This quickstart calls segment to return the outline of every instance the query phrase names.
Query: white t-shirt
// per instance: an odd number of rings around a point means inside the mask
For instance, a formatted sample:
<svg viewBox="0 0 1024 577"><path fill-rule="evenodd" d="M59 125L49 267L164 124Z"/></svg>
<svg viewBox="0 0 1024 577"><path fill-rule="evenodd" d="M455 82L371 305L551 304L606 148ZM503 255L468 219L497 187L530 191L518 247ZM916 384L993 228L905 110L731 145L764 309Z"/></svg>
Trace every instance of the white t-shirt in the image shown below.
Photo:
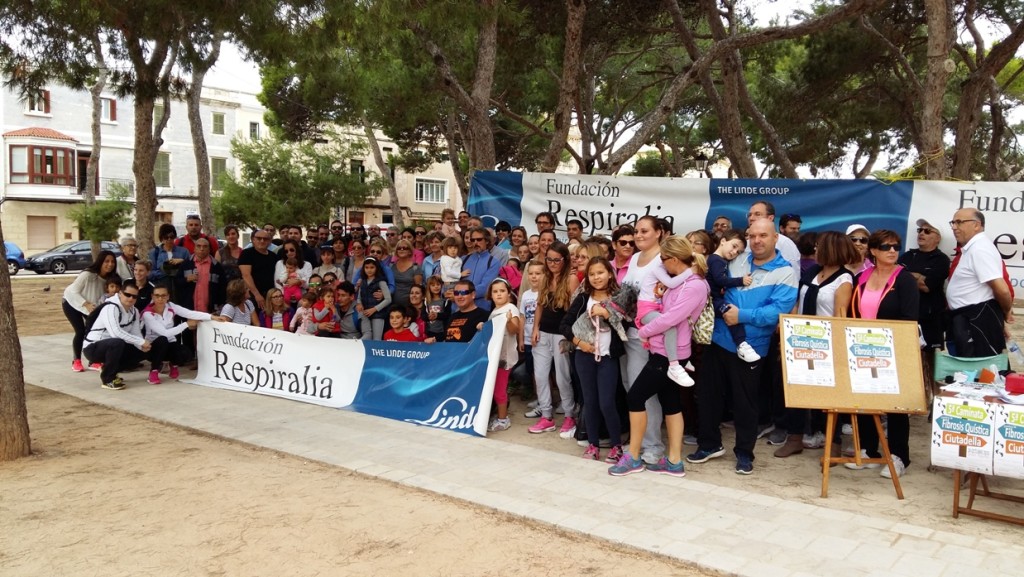
<svg viewBox="0 0 1024 577"><path fill-rule="evenodd" d="M994 299L994 293L988 282L1003 277L1002 258L992 242L982 232L977 234L962 247L962 255L948 283L946 290L947 303L950 309L956 309Z"/></svg>
<svg viewBox="0 0 1024 577"><path fill-rule="evenodd" d="M523 293L520 303L522 312L524 316L524 334L526 337L526 343L529 344L531 336L533 333L537 307L538 294L534 289L529 289Z"/></svg>
<svg viewBox="0 0 1024 577"><path fill-rule="evenodd" d="M642 253L637 253L632 256L630 261L629 268L622 282L623 285L629 284L638 290L638 300L655 301L654 290L657 281L656 277L652 274L653 269L659 268L668 276L664 269L660 256L660 253L655 255L648 264L642 267L638 264ZM647 282L649 276L651 281Z"/></svg>
<svg viewBox="0 0 1024 577"><path fill-rule="evenodd" d="M845 284L852 284L852 276L849 272L842 274L827 285L820 286L817 297L817 316L834 316L834 312L835 294L840 287ZM804 300L808 289L806 285L800 287L800 291L797 312L799 315L803 309ZM819 283L817 276L812 280L813 284L818 285Z"/></svg>
<svg viewBox="0 0 1024 577"><path fill-rule="evenodd" d="M601 324L601 330L597 332L597 337L596 350L603 356L608 356L610 351L611 341L611 330L607 325ZM601 304L600 302L590 297L587 302L585 314L589 316L589 311L595 306Z"/></svg>

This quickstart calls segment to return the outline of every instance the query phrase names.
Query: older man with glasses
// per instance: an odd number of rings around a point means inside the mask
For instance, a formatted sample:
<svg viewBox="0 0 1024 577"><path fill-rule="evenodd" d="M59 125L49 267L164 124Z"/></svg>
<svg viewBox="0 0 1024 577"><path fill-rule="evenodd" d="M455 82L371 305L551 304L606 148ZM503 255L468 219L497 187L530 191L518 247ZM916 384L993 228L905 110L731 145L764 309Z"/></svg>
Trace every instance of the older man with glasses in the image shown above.
<svg viewBox="0 0 1024 577"><path fill-rule="evenodd" d="M949 322L947 340L951 341L951 354L962 357L977 358L997 355L1006 348L1005 323L1013 323L1013 294L1007 280L1002 256L985 233L985 217L982 212L969 208L957 210L949 223L961 252L953 259L946 291L946 299L949 310Z"/></svg>
<svg viewBox="0 0 1024 577"><path fill-rule="evenodd" d="M253 246L243 250L238 261L239 269L253 299L259 309L264 308L264 298L267 292L275 286L274 277L276 264L279 259L278 255L268 250L272 238L269 233L259 230L252 235Z"/></svg>
<svg viewBox="0 0 1024 577"><path fill-rule="evenodd" d="M463 278L472 282L475 286L486 287L497 277L502 263L490 253L487 246L488 234L486 230L480 227L471 227L468 231L469 246L467 248L468 254L463 260ZM484 295L477 295L475 304L482 309L490 310L490 306Z"/></svg>

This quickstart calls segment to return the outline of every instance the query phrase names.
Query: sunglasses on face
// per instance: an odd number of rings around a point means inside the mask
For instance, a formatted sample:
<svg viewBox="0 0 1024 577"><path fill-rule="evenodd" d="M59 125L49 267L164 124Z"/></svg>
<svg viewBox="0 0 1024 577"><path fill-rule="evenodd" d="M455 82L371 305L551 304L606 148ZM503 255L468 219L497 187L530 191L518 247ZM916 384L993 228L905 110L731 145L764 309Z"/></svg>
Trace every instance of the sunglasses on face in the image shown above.
<svg viewBox="0 0 1024 577"><path fill-rule="evenodd" d="M629 247L636 248L636 246L635 241L618 240L620 241L617 241L619 247Z"/></svg>
<svg viewBox="0 0 1024 577"><path fill-rule="evenodd" d="M122 291L122 295L127 298L132 299L137 299L139 295L137 294L139 293L129 293Z"/></svg>
<svg viewBox="0 0 1024 577"><path fill-rule="evenodd" d="M474 291L468 290L453 290L453 294L456 296L466 296L470 295Z"/></svg>
<svg viewBox="0 0 1024 577"><path fill-rule="evenodd" d="M900 243L883 243L878 246L878 250L885 252L894 251L898 252L900 249Z"/></svg>
<svg viewBox="0 0 1024 577"><path fill-rule="evenodd" d="M937 231L934 231L936 230L925 228L917 228L916 230L918 234L931 234Z"/></svg>
<svg viewBox="0 0 1024 577"><path fill-rule="evenodd" d="M852 242L859 244L867 244L869 238L865 237L849 237Z"/></svg>
<svg viewBox="0 0 1024 577"><path fill-rule="evenodd" d="M561 257L553 257L555 258L550 257L546 257L545 260L547 262L553 262L551 263L558 262L562 262L564 259Z"/></svg>

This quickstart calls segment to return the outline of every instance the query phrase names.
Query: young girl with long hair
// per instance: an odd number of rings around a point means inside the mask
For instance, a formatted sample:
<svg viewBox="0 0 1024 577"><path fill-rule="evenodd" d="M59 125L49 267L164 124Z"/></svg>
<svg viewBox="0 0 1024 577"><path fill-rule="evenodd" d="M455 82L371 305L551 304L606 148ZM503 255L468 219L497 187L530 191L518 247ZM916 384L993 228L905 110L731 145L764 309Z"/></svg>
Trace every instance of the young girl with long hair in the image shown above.
<svg viewBox="0 0 1024 577"><path fill-rule="evenodd" d="M556 241L549 246L545 256L545 276L544 289L539 293L534 328L530 339L533 348L536 390L541 419L527 430L531 433L541 433L554 431L556 426L553 420L552 400L548 377L553 363L555 368L556 382L561 398L561 403L565 418L560 429L560 436L566 439L573 438L576 426L576 405L571 380L568 354L563 352L561 343L565 340L559 329L561 322L571 303L571 298L579 283L570 270L570 254L566 245Z"/></svg>
<svg viewBox="0 0 1024 577"><path fill-rule="evenodd" d="M606 457L606 462L615 463L621 456L621 425L616 404L616 397L619 375L619 358L626 352L619 335L606 323L609 316L608 303L618 290L614 268L606 258L594 257L581 269L585 274L580 294L575 298L561 324L562 333L567 339L571 338L578 351L573 357L582 392L584 417L589 444L584 454L584 458L600 460L598 441L602 416L613 446ZM574 329L575 323L582 316L587 316L595 328L593 337L577 334Z"/></svg>
<svg viewBox="0 0 1024 577"><path fill-rule="evenodd" d="M378 260L372 257L368 257L364 259L360 278L356 287L358 295L357 310L362 316L360 325L363 335L363 340L381 340L383 335L388 316L388 308L391 303L391 293L385 276ZM383 294L382 298L377 299L372 295L379 290Z"/></svg>

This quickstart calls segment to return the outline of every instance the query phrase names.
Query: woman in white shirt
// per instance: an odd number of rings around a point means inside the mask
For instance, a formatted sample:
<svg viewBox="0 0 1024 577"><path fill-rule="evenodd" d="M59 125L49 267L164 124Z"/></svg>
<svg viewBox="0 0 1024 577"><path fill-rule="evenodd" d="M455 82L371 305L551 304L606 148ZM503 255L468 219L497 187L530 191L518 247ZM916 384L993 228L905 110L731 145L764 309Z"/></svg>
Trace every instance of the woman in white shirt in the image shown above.
<svg viewBox="0 0 1024 577"><path fill-rule="evenodd" d="M216 320L223 322L225 318L198 311L194 311L170 302L170 292L166 285L160 284L153 289L152 302L143 312L142 318L146 333L145 337L148 342L152 342L161 337L169 342L163 359L152 359L155 367L164 362L170 362L169 377L177 380L179 376L179 366L192 360L193 351L180 342L179 335L186 330L195 329L200 321ZM159 370L153 369L150 373L148 381L151 384L160 384ZM187 319L186 322L175 324L175 316Z"/></svg>

